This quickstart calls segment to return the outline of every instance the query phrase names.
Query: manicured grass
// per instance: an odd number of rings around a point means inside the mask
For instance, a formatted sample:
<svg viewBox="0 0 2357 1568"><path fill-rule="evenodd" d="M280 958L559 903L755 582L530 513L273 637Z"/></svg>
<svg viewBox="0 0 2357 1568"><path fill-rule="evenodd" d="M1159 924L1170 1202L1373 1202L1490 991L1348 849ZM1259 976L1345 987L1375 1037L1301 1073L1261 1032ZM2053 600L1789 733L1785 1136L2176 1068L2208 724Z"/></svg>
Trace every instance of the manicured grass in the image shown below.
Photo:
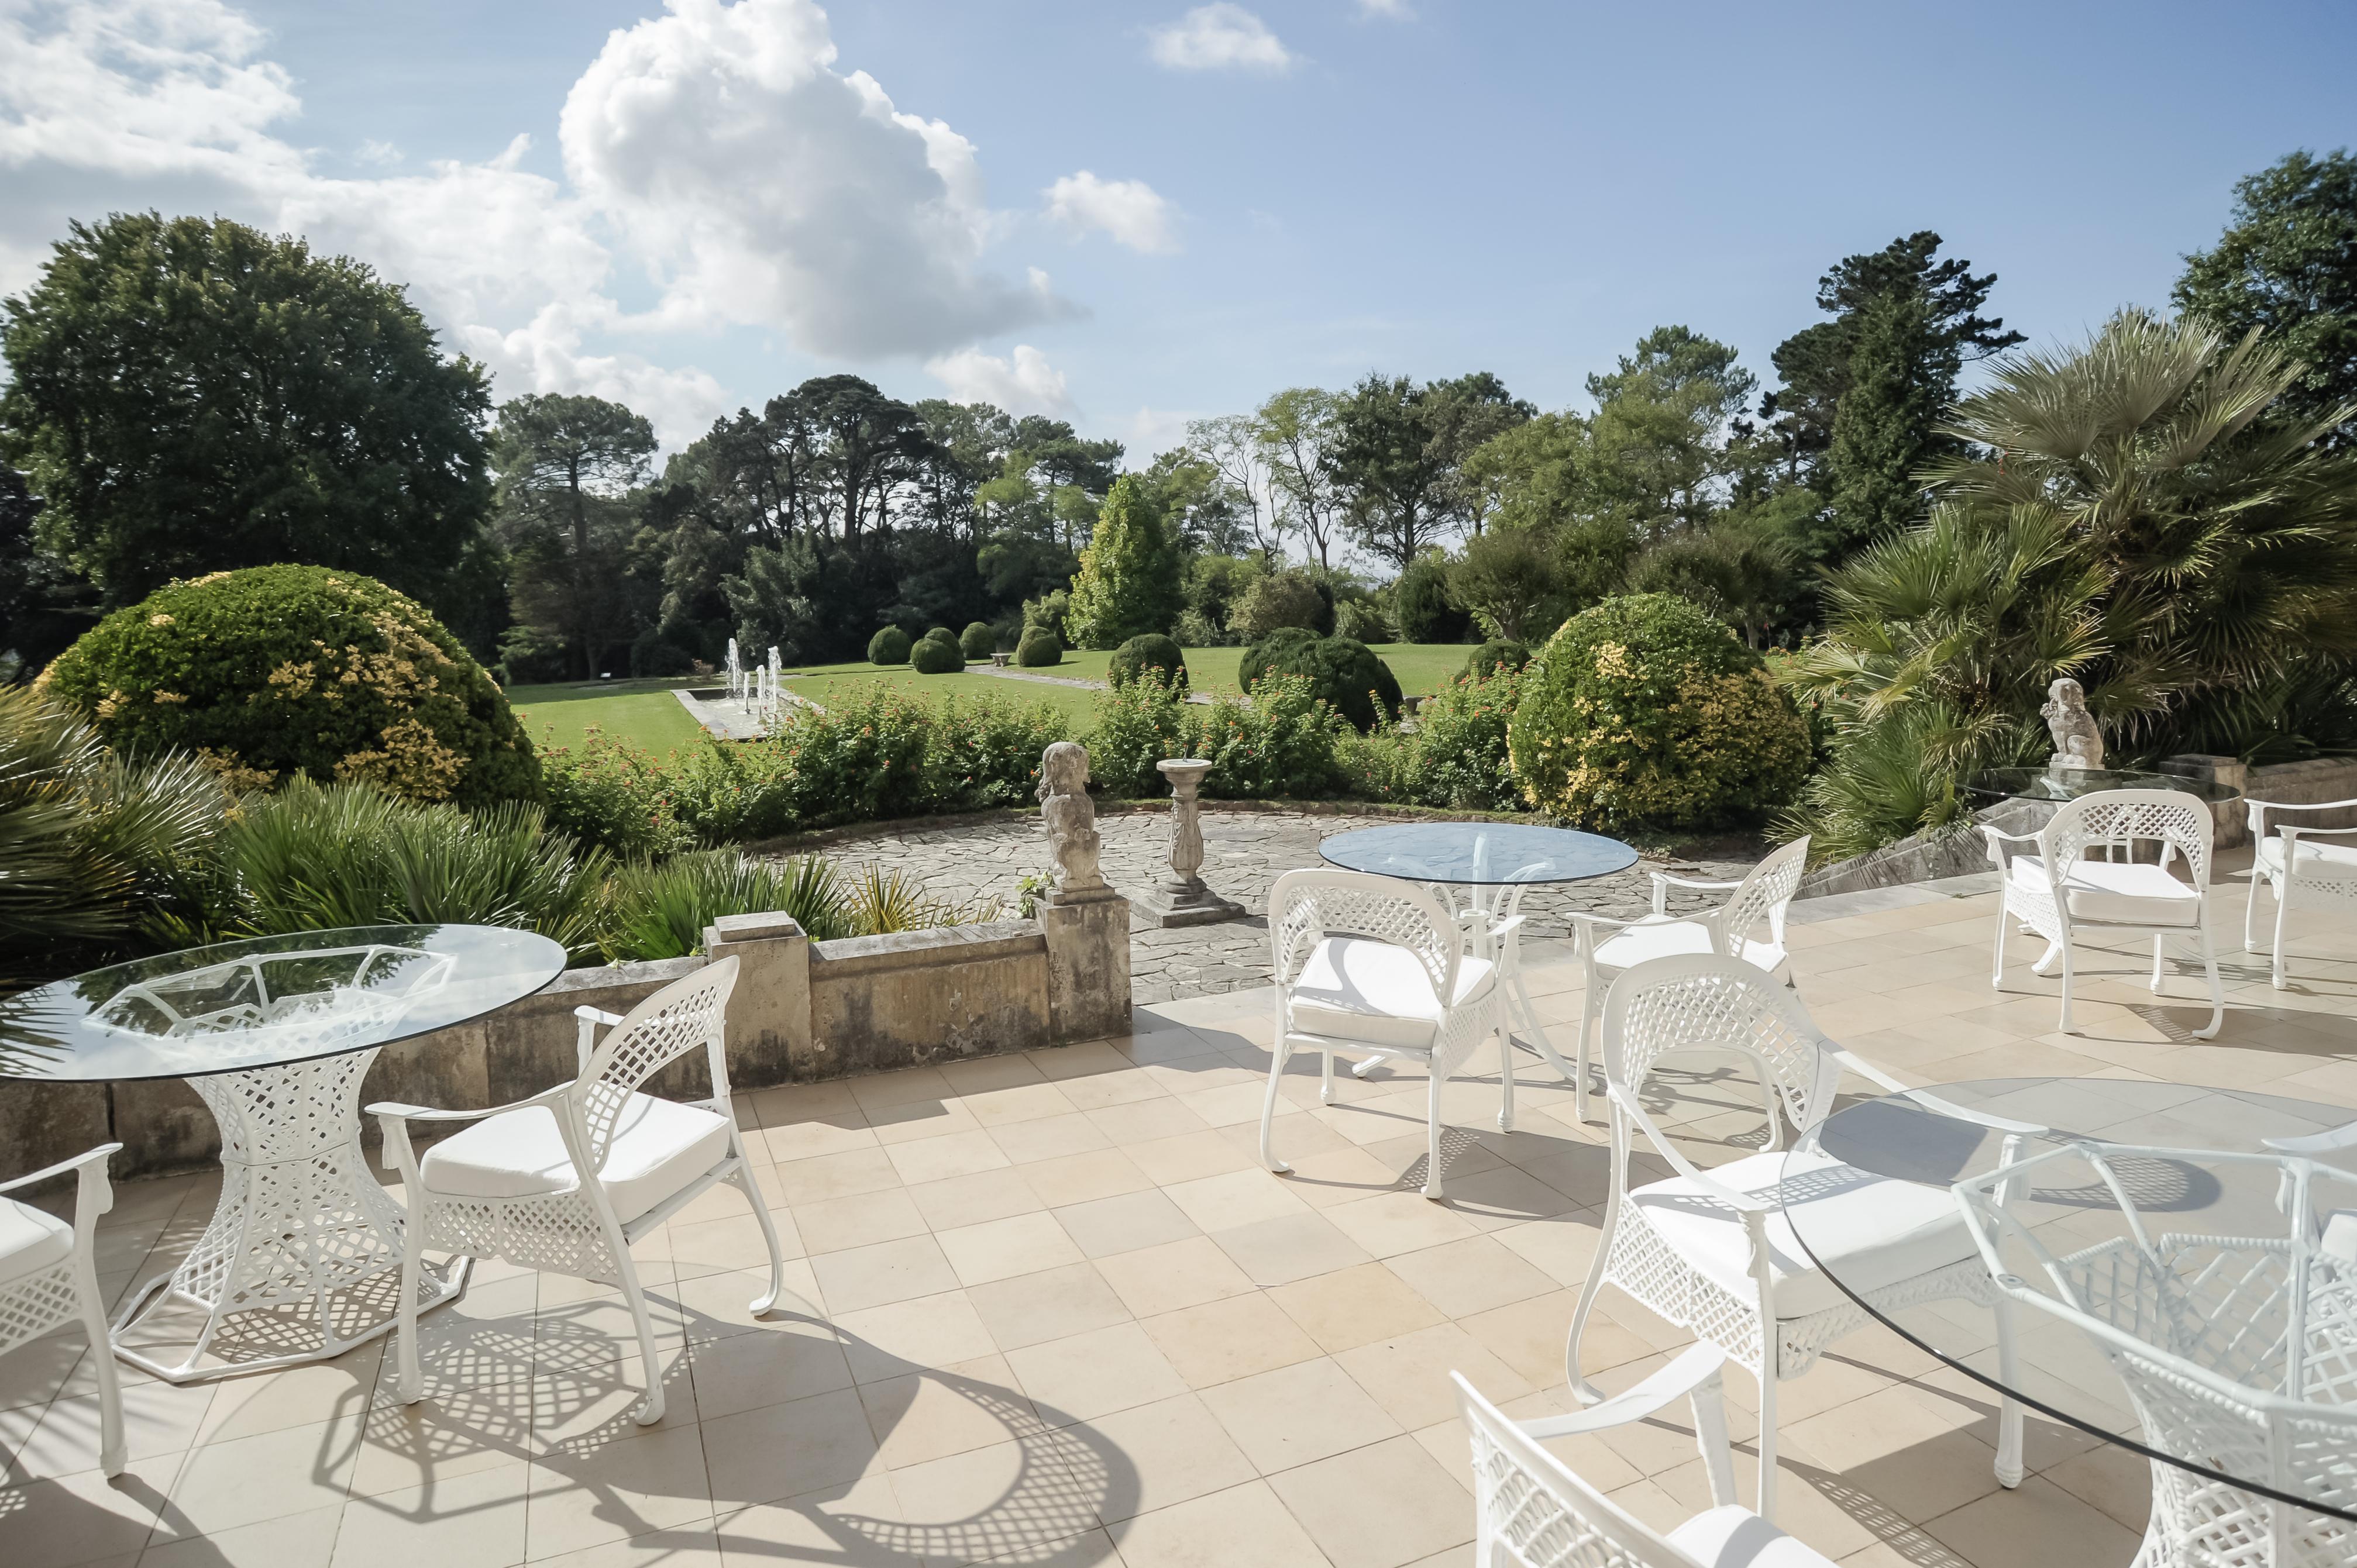
<svg viewBox="0 0 2357 1568"><path fill-rule="evenodd" d="M1386 663L1400 682L1404 695L1429 695L1445 688L1462 670L1474 650L1470 644L1388 644L1372 646L1372 650Z"/></svg>
<svg viewBox="0 0 2357 1568"><path fill-rule="evenodd" d="M829 709L856 703L871 692L882 690L928 700L952 696L964 703L989 701L1010 705L1049 704L1064 712L1077 729L1085 729L1092 723L1097 693L1090 689L1038 682L1004 680L971 672L934 675L921 674L907 667L878 667L865 663L818 667L808 673L793 675L783 682L785 689ZM1042 673L1071 675L1073 671L1060 668Z"/></svg>
<svg viewBox="0 0 2357 1568"><path fill-rule="evenodd" d="M613 681L523 686L510 689L508 699L535 746L576 746L583 743L588 725L597 725L603 733L661 754L697 743L705 734L672 693L673 688L711 682L683 679Z"/></svg>

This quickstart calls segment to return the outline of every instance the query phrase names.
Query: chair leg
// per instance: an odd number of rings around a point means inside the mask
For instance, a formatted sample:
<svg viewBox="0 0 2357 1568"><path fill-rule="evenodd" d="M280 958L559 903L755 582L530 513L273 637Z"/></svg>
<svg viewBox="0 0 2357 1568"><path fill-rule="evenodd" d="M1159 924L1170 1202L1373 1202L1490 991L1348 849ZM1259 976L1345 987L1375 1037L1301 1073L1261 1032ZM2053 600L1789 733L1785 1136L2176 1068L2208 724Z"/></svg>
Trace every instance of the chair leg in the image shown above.
<svg viewBox="0 0 2357 1568"><path fill-rule="evenodd" d="M2072 1001L2074 975L2074 961L2072 943L2067 934L2059 942L2061 969L2061 990L2060 1032L2069 1035L2074 1031L2072 1016Z"/></svg>
<svg viewBox="0 0 2357 1568"><path fill-rule="evenodd" d="M404 1251L394 1345L396 1398L402 1404L413 1404L423 1399L422 1363L418 1346L417 1305L423 1281L424 1219L429 1198L423 1192L408 1196L410 1208L404 1228Z"/></svg>
<svg viewBox="0 0 2357 1568"><path fill-rule="evenodd" d="M2019 1402L2008 1394L2001 1401L1998 1439L1994 1475L2003 1487L2018 1487L2024 1477L2022 1410ZM1995 1305L2001 1377L2007 1387L2016 1386L2018 1376L2018 1357L2013 1336L2012 1302L2000 1291Z"/></svg>
<svg viewBox="0 0 2357 1568"><path fill-rule="evenodd" d="M1992 966L1992 987L2002 991L2005 950L2009 913L2001 901L1996 921Z"/></svg>
<svg viewBox="0 0 2357 1568"><path fill-rule="evenodd" d="M86 1250L78 1257L75 1270L81 1323L89 1339L99 1388L101 1423L100 1464L103 1474L110 1477L120 1475L126 1465L126 1449L119 1376L102 1300L96 1282L94 1263Z"/></svg>
<svg viewBox="0 0 2357 1568"><path fill-rule="evenodd" d="M1760 1377L1760 1427L1758 1438L1759 1469L1756 1511L1762 1520L1772 1523L1777 1479L1777 1394L1775 1324L1771 1321L1766 1326L1772 1331L1767 1341Z"/></svg>
<svg viewBox="0 0 2357 1568"><path fill-rule="evenodd" d="M2293 891L2291 872L2287 869L2284 878L2273 884L2277 905L2276 917L2271 971L2271 983L2275 989L2285 989L2287 983L2287 912Z"/></svg>
<svg viewBox="0 0 2357 1568"><path fill-rule="evenodd" d="M1496 1033L1499 1047L1501 1094L1501 1106L1497 1123L1500 1133L1510 1133L1513 1130L1514 1113L1514 1086L1512 1035L1503 1005L1501 1004Z"/></svg>
<svg viewBox="0 0 2357 1568"><path fill-rule="evenodd" d="M1334 1058L1331 1049L1321 1052L1322 1059L1320 1095L1320 1104L1331 1104L1334 1095Z"/></svg>
<svg viewBox="0 0 2357 1568"><path fill-rule="evenodd" d="M1441 1103L1443 1087L1447 1080L1443 1073L1434 1070L1428 1079L1427 1112L1427 1172L1421 1194L1428 1199L1437 1200L1442 1197Z"/></svg>
<svg viewBox="0 0 2357 1568"><path fill-rule="evenodd" d="M2149 989L2158 995L2161 989L2164 968L2164 935L2157 930L2153 936L2153 963Z"/></svg>
<svg viewBox="0 0 2357 1568"><path fill-rule="evenodd" d="M1566 1354L1566 1380L1575 1396L1584 1403L1593 1404L1600 1401L1603 1395L1587 1380L1582 1371L1579 1354L1584 1330L1604 1281L1618 1219L1619 1197L1617 1190L1609 1202L1588 1273L1568 1331Z"/></svg>
<svg viewBox="0 0 2357 1568"><path fill-rule="evenodd" d="M1290 1174L1292 1167L1275 1157L1273 1151L1273 1124L1284 1069L1290 1054L1280 1033L1273 1045L1270 1075L1265 1097L1260 1130L1260 1155L1264 1167L1275 1174Z"/></svg>
<svg viewBox="0 0 2357 1568"><path fill-rule="evenodd" d="M2207 1039L2215 1036L2222 1026L2223 1010L2222 983L2217 963L2212 939L2205 919L2198 933L2205 972L2209 981L2212 1012L2211 1021L2205 1028L2196 1031L2195 1037Z"/></svg>
<svg viewBox="0 0 2357 1568"><path fill-rule="evenodd" d="M2246 952L2257 950L2255 940L2255 912L2258 892L2265 879L2264 870L2255 865L2250 875L2249 896L2245 905L2244 948Z"/></svg>
<svg viewBox="0 0 2357 1568"><path fill-rule="evenodd" d="M615 1247L618 1276L631 1314L640 1349L646 1381L646 1394L633 1412L633 1419L640 1425L650 1425L662 1421L666 1407L659 1357L642 1287L627 1246Z"/></svg>
<svg viewBox="0 0 2357 1568"><path fill-rule="evenodd" d="M1583 993L1583 1012L1576 1056L1576 1083L1575 1110L1577 1122L1583 1125L1590 1122L1588 1081L1591 1038L1595 1031L1601 1004L1599 993L1602 979L1592 964Z"/></svg>
<svg viewBox="0 0 2357 1568"><path fill-rule="evenodd" d="M762 1316L773 1310L782 1291L782 1256L773 1220L763 1200L757 1179L740 1157L737 1171L727 1180L746 1195L761 1230L770 1258L770 1288L764 1295L756 1298L748 1307L753 1316Z"/></svg>

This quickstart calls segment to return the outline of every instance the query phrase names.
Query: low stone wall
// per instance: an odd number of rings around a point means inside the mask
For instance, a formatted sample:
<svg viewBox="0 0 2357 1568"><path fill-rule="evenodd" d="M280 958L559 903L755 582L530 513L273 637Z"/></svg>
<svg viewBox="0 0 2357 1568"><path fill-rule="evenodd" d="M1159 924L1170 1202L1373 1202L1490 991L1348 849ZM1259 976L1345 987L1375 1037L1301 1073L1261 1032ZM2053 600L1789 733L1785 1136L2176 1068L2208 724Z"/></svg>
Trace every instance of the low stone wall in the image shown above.
<svg viewBox="0 0 2357 1568"><path fill-rule="evenodd" d="M363 1082L360 1103L389 1099L442 1108L479 1108L521 1100L572 1077L576 1069L577 1006L620 1014L680 976L732 954L742 965L727 1018L730 1085L737 1091L1063 1044L1126 1031L1130 1010L1126 900L1107 898L1076 919L1071 908L1049 908L1042 918L812 943L786 915L727 916L706 930L706 956L567 971L544 989L485 1017L383 1047ZM46 1086L0 1080L0 1180L41 1167L112 1138L125 1145L111 1165L117 1178L202 1167L219 1157L218 1133L209 1112L183 1080ZM663 1070L649 1087L667 1098L697 1099L710 1092L705 1056L696 1050ZM363 1137L372 1147L378 1132L364 1120Z"/></svg>

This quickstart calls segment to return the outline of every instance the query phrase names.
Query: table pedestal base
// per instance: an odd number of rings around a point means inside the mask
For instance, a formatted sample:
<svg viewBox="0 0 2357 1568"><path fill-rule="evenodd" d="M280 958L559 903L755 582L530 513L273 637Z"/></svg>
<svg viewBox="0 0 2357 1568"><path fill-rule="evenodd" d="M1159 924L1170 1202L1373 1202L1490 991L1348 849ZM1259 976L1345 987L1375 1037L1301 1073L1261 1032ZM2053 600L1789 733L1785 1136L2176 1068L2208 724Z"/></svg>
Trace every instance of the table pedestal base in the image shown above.
<svg viewBox="0 0 2357 1568"><path fill-rule="evenodd" d="M114 1322L115 1354L125 1362L173 1384L328 1359L391 1330L396 1320L404 1249L402 1210L371 1173L360 1144L360 1085L378 1052L369 1049L304 1063L190 1079L220 1126L224 1184L214 1213L202 1236L179 1266L135 1290ZM463 1260L439 1278L429 1273L421 1292L421 1311L453 1301L465 1286ZM192 1336L168 1322L184 1315Z"/></svg>

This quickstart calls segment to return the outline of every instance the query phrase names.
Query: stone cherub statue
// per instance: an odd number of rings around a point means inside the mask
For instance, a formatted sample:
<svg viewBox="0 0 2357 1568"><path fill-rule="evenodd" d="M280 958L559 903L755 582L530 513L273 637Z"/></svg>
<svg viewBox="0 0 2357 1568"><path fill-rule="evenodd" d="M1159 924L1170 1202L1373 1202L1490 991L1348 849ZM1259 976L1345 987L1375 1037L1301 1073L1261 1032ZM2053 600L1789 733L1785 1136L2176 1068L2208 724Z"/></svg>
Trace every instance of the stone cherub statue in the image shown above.
<svg viewBox="0 0 2357 1568"><path fill-rule="evenodd" d="M2098 725L2087 707L2081 683L2067 677L2055 680L2050 687L2050 701L2041 708L2055 746L2050 767L2100 770L2104 766L2104 744Z"/></svg>
<svg viewBox="0 0 2357 1568"><path fill-rule="evenodd" d="M1065 898L1110 891L1100 868L1102 843L1096 828L1094 806L1087 793L1090 760L1084 746L1065 740L1052 744L1045 749L1037 797L1041 801L1043 824L1056 864L1054 896Z"/></svg>

